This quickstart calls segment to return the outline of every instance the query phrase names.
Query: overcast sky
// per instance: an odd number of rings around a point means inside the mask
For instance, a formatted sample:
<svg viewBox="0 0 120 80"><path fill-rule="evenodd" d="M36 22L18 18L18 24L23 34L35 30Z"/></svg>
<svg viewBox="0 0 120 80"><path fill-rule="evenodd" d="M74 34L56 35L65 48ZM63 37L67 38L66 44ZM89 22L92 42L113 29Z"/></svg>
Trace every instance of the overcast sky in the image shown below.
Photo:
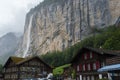
<svg viewBox="0 0 120 80"><path fill-rule="evenodd" d="M42 1L44 0L1 0L0 5L0 36L1 36L9 32L23 32L24 26L25 16L26 14L30 9L34 7Z"/></svg>

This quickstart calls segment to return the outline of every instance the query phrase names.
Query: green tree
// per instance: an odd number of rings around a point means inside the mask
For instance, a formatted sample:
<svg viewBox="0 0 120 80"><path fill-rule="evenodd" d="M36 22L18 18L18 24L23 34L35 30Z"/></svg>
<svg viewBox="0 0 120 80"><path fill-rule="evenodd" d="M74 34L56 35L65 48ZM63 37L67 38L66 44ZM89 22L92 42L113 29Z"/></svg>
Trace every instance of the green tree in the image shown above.
<svg viewBox="0 0 120 80"><path fill-rule="evenodd" d="M120 50L120 38L116 36L113 36L111 37L105 41L105 43L102 47L105 49L116 50ZM119 36L120 36L120 35L119 34Z"/></svg>

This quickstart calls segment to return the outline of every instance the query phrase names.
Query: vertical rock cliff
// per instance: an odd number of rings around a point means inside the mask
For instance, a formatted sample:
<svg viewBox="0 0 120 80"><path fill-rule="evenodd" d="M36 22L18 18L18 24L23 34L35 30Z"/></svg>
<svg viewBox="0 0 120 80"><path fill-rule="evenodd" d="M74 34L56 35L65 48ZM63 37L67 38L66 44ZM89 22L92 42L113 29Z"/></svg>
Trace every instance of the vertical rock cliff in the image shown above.
<svg viewBox="0 0 120 80"><path fill-rule="evenodd" d="M19 50L17 51L17 55L25 57L26 56L40 54L44 54L51 51L58 50L64 50L65 48L70 46L83 39L91 34L92 34L92 30L95 28L102 28L109 25L114 24L117 19L120 15L120 0L43 0L45 1L41 3L34 8L30 10L26 17L26 21L25 26L23 39L20 46Z"/></svg>

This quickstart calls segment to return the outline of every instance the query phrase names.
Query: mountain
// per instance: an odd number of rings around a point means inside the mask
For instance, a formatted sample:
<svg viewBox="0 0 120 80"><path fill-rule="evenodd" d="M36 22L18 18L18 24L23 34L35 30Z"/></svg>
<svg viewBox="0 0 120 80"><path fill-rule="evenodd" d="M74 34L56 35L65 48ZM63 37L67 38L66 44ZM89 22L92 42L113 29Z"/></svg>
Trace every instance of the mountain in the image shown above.
<svg viewBox="0 0 120 80"><path fill-rule="evenodd" d="M24 29L24 33L19 49L16 54L18 56L27 57L25 56L34 55L38 55L43 54L56 50L63 50L68 47L75 44L76 43L92 34L93 34L94 30L103 28L110 25L113 25L116 21L120 15L120 0L44 0L43 2L38 5L34 8L32 8L28 14L26 16L26 20Z"/></svg>
<svg viewBox="0 0 120 80"><path fill-rule="evenodd" d="M9 33L8 33L0 38L0 63L2 63L2 64L6 61L9 56L14 55L16 50L17 50L18 43L20 38L20 36L17 36L19 35L11 32Z"/></svg>

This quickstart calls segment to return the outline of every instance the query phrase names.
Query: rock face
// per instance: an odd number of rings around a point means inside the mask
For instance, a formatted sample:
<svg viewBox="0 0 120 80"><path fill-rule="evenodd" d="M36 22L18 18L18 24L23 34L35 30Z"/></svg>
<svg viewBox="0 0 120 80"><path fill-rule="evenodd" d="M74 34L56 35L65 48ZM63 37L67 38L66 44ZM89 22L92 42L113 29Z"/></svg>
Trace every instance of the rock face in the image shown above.
<svg viewBox="0 0 120 80"><path fill-rule="evenodd" d="M41 3L37 6L34 8L27 14L26 19L24 34L23 39L20 46L19 51L18 49L17 54L18 56L22 56L24 57L29 55L44 54L51 51L56 50L64 50L65 48L70 46L83 39L91 34L92 34L92 30L95 28L100 29L98 28L102 28L106 26L114 24L117 19L120 15L120 0L45 0L45 1Z"/></svg>

